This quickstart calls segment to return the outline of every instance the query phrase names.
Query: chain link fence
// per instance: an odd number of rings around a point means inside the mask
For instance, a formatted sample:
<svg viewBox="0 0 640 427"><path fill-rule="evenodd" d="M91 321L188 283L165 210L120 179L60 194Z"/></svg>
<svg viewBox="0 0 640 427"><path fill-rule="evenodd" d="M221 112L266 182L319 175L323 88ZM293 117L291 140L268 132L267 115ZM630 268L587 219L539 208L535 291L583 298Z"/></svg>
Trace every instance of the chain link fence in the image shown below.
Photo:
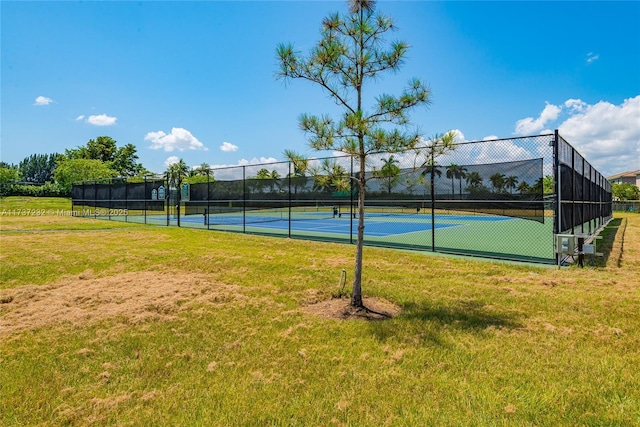
<svg viewBox="0 0 640 427"><path fill-rule="evenodd" d="M402 152L370 154L366 165L365 220L365 244L531 262L554 263L558 262L556 234L581 233L592 235L612 218L610 184L557 133L548 135L458 143L444 150L434 150L433 142L424 141L413 149ZM118 179L78 183L72 187L74 215L153 224L349 243L355 243L357 237L358 187L359 172L356 160L346 155L318 159L297 159L293 161L212 169L201 176L186 177L175 189L164 178Z"/></svg>

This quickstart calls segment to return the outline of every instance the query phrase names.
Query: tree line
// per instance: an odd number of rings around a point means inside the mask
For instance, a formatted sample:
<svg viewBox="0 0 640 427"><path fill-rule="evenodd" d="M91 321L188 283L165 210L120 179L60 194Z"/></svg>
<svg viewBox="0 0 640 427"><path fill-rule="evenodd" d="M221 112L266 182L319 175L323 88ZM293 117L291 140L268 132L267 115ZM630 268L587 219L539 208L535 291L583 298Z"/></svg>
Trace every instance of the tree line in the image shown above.
<svg viewBox="0 0 640 427"><path fill-rule="evenodd" d="M31 154L16 165L0 161L0 196L11 195L38 196L70 196L71 187L74 182L116 177L126 177L143 176L151 173L139 161L136 148L132 143L119 147L114 139L108 136L100 136L95 139L89 140L86 145L71 149L66 149L64 153L38 154Z"/></svg>

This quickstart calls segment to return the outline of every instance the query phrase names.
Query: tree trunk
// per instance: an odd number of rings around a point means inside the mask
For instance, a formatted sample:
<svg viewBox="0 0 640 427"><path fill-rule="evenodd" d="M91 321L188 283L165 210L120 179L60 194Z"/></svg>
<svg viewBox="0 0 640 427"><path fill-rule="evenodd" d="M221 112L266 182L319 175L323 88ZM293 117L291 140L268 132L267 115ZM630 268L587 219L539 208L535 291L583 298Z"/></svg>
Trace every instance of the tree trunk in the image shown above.
<svg viewBox="0 0 640 427"><path fill-rule="evenodd" d="M364 213L365 191L366 178L364 173L365 167L365 156L360 156L360 172L358 182L358 229L356 251L355 266L352 297L351 302L352 306L361 308L364 307L361 288L362 282L362 268L363 256L364 234Z"/></svg>

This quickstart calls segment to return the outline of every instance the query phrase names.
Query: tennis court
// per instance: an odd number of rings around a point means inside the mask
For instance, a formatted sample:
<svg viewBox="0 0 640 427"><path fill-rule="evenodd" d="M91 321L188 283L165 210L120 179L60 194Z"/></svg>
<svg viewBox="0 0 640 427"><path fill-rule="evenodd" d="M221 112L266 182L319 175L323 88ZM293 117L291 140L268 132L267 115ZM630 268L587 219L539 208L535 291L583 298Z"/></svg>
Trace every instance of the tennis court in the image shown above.
<svg viewBox="0 0 640 427"><path fill-rule="evenodd" d="M595 234L611 216L611 185L563 139L556 133L499 140L460 143L432 164L427 152L421 149L392 154L397 164L391 176L381 173L385 153L375 153L365 173L366 189L364 240L367 245L400 248L546 263L557 263L555 234ZM357 242L357 220L354 216L361 188L353 185L359 171L355 170L352 157L333 157L321 159L307 159L304 168L292 161L227 167L211 170L211 175L171 180L164 176L117 178L73 184L74 211L79 215L114 220L303 239L330 241L352 244ZM275 178L260 178L265 170Z"/></svg>
<svg viewBox="0 0 640 427"><path fill-rule="evenodd" d="M430 213L388 213L379 211L365 214L365 242L370 245L440 251L498 258L504 258L506 254L515 259L544 261L553 256L552 217L542 223L524 219L494 215L472 214L468 215L439 213L431 217ZM330 241L354 242L357 236L357 219L345 214L334 218L330 210L315 212L289 212L285 209L264 209L248 212L216 214L204 215L184 215L180 217L180 225L184 227L269 235ZM171 215L168 220L166 215L146 216L146 223L177 226L177 216ZM128 221L142 222L144 219L129 216Z"/></svg>
<svg viewBox="0 0 640 427"><path fill-rule="evenodd" d="M319 214L315 219L306 214L306 218L297 218L292 214L291 221L285 211L281 216L272 214L254 215L215 215L207 218L203 215L192 215L181 217L181 222L186 222L185 227L194 224L200 224L214 228L221 225L228 226L260 228L269 230L296 231L302 231L320 233L350 235L357 232L357 219L346 215L341 217L329 218ZM381 216L373 214L366 217L365 236L370 237L387 237L426 231L451 227L463 226L465 222L489 221L489 222L510 220L511 218L462 216L437 216L435 225L432 224L430 216L424 215L392 215ZM157 218L156 221L166 221L166 218ZM178 222L175 217L169 220Z"/></svg>

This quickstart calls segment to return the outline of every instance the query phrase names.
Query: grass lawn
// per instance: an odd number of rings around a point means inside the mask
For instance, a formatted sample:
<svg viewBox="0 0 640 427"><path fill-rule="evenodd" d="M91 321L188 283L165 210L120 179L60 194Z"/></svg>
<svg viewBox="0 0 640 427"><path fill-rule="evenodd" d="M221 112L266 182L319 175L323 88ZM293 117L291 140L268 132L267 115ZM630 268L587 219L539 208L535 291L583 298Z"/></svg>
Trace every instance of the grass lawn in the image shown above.
<svg viewBox="0 0 640 427"><path fill-rule="evenodd" d="M341 319L335 310L343 268L352 279L354 246L87 219L56 214L72 207L69 200L57 199L0 198L0 420L0 425L133 425L137 426L198 425L477 426L623 426L640 424L640 214L620 214L603 234L607 258L595 268L553 268L447 257L365 247L363 293L396 314L388 320ZM44 209L46 214L38 216L15 214L16 209Z"/></svg>

